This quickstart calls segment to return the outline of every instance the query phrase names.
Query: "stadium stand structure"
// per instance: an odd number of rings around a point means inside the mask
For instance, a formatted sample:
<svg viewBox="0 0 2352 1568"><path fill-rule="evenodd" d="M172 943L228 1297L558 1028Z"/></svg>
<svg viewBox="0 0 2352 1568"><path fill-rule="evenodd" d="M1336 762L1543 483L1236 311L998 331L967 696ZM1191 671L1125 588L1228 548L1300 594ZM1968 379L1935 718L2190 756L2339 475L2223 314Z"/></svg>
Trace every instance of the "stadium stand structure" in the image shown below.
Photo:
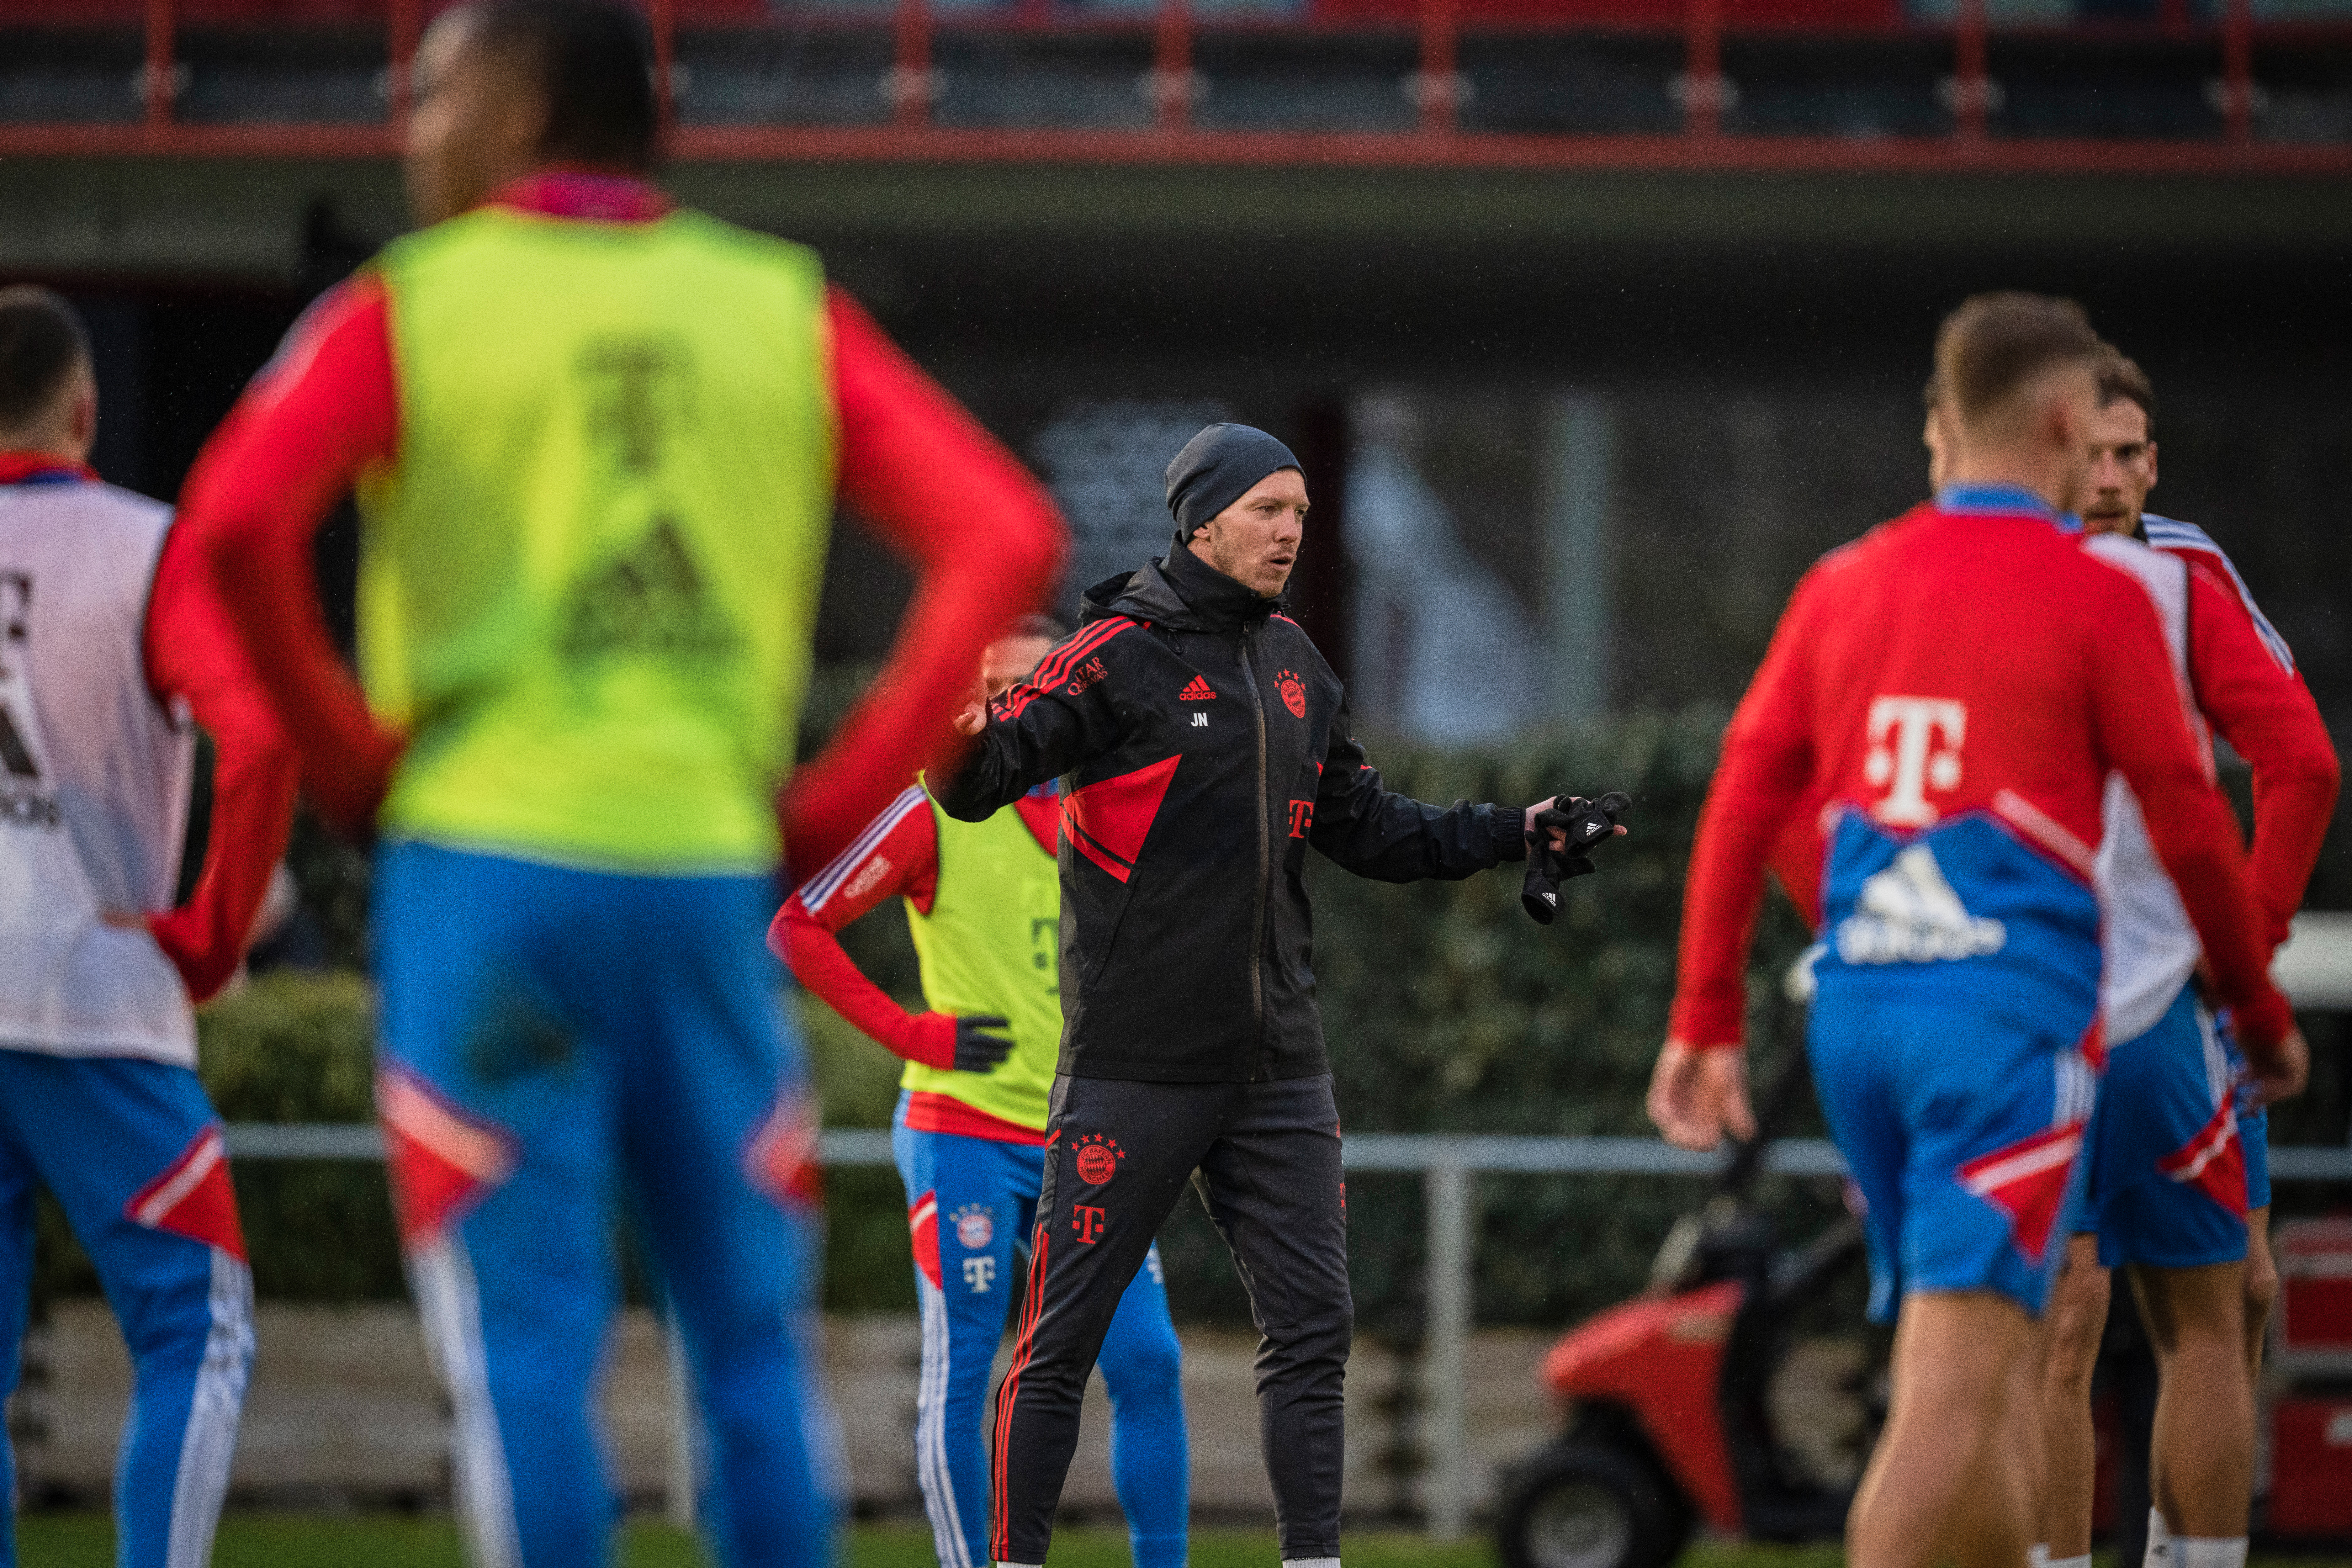
<svg viewBox="0 0 2352 1568"><path fill-rule="evenodd" d="M2352 170L2352 0L651 0L649 7L681 160L1097 162L1490 166L2338 174ZM159 154L370 157L388 151L406 107L407 60L436 4L404 0L79 0L66 21L52 0L0 0L0 156Z"/></svg>

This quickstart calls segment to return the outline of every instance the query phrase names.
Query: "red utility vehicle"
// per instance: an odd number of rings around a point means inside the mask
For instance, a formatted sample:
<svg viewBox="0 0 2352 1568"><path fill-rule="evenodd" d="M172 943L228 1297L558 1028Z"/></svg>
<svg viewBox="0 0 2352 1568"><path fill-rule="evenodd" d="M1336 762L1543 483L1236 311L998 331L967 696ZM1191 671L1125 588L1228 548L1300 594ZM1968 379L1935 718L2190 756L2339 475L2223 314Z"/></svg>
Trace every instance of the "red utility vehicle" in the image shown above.
<svg viewBox="0 0 2352 1568"><path fill-rule="evenodd" d="M1852 1490L1811 1475L1776 1427L1770 1392L1789 1356L1794 1322L1864 1259L1860 1224L1843 1217L1799 1250L1779 1249L1769 1222L1749 1201L1769 1137L1738 1149L1713 1200L1676 1223L1654 1263L1648 1290L1570 1331L1549 1352L1539 1373L1567 1414L1562 1436L1522 1462L1506 1480L1496 1525L1505 1568L1666 1568L1702 1523L1724 1532L1773 1542L1833 1540L1841 1536ZM2352 1540L2352 1218L2284 1221L2273 1238L2284 1285L2260 1410L2266 1462L2259 1478L2254 1534L2267 1543L2304 1546ZM2145 1477L2125 1482L2121 1401L2111 1379L2095 1410L2101 1435L2097 1515L2103 1529L2117 1522L2119 1495L2137 1493L2126 1507L2144 1508ZM1883 1355L1852 1374L1842 1392L1864 1405L1864 1454L1884 1416ZM1765 1125L1783 1125L1807 1084L1801 1055L1775 1085Z"/></svg>
<svg viewBox="0 0 2352 1568"><path fill-rule="evenodd" d="M2289 1220L2277 1226L2272 1240L2283 1287L2274 1322L2263 1409L2268 1465L2264 1539L2305 1541L2352 1539L2352 1217Z"/></svg>
<svg viewBox="0 0 2352 1568"><path fill-rule="evenodd" d="M1769 1220L1749 1202L1769 1137L1762 1137L1737 1151L1715 1198L1676 1223L1654 1263L1649 1290L1570 1331L1547 1354L1540 1375L1568 1413L1564 1435L1518 1466L1506 1482L1496 1527L1505 1568L1663 1568L1675 1559L1699 1523L1759 1541L1831 1540L1840 1535L1853 1489L1812 1476L1777 1431L1770 1393L1788 1354L1795 1318L1864 1262L1861 1225L1843 1215L1801 1249L1780 1249ZM1882 1357L1853 1373L1844 1391L1864 1405L1864 1454L1883 1415ZM1773 1086L1764 1124L1780 1125L1809 1087L1801 1050Z"/></svg>

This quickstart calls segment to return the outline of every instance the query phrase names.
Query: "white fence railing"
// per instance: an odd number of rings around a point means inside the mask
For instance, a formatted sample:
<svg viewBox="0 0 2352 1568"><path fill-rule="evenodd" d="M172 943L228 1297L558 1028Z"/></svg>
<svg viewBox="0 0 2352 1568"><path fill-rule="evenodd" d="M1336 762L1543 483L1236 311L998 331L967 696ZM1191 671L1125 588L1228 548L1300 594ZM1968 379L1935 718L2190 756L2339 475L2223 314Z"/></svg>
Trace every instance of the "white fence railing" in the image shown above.
<svg viewBox="0 0 2352 1568"><path fill-rule="evenodd" d="M1727 1156L1680 1151L1650 1138L1360 1133L1344 1138L1344 1163L1353 1171L1422 1173L1427 1220L1427 1342L1423 1369L1433 1469L1427 1490L1430 1532L1441 1540L1458 1539L1466 1524L1465 1356L1473 1318L1474 1179L1481 1173L1708 1176L1721 1173ZM2352 912L2305 912L2294 920L2293 937L2278 953L2274 977L2298 1007L2314 1010L2352 1008ZM368 1160L383 1158L382 1138L373 1125L243 1124L228 1128L229 1153L243 1159ZM2352 1183L2352 1144L2272 1148L2270 1169L2275 1182ZM821 1133L819 1158L827 1166L888 1166L892 1162L887 1131L846 1128ZM1828 1141L1802 1139L1778 1142L1767 1152L1766 1171L1797 1176L1843 1176L1844 1162ZM675 1378L671 1516L692 1521L685 1379Z"/></svg>
<svg viewBox="0 0 2352 1568"><path fill-rule="evenodd" d="M1479 1173L1612 1174L1703 1177L1719 1173L1726 1156L1680 1151L1647 1138L1357 1133L1344 1138L1344 1161L1349 1171L1418 1173L1423 1177L1427 1242L1427 1338L1423 1373L1429 1431L1428 1525L1440 1540L1459 1539L1466 1524L1465 1361L1473 1316L1475 1180ZM272 1160L373 1160L383 1158L382 1137L373 1126L331 1124L238 1124L227 1129L228 1152L236 1158ZM2275 1181L2352 1183L2352 1147L2273 1147L2270 1163ZM821 1133L819 1157L827 1167L890 1165L889 1134L883 1130L850 1129ZM1767 1152L1766 1170L1796 1176L1841 1175L1846 1167L1826 1140L1780 1141ZM692 1519L690 1483L685 1465L674 1464L670 1513L685 1521ZM683 1380L677 1380L675 1453L688 1453Z"/></svg>

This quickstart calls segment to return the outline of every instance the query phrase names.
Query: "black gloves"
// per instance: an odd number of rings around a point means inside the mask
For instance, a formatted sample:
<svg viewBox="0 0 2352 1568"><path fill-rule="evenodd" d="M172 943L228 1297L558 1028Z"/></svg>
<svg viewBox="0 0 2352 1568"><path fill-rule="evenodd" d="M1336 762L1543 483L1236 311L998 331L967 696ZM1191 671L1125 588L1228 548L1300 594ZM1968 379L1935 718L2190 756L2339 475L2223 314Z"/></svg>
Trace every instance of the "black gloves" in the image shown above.
<svg viewBox="0 0 2352 1568"><path fill-rule="evenodd" d="M959 1016L955 1021L953 1070L976 1073L991 1073L1007 1058L1014 1045L1010 1036L990 1032L1005 1028L1009 1020L1000 1016Z"/></svg>
<svg viewBox="0 0 2352 1568"><path fill-rule="evenodd" d="M1615 835L1618 818L1631 806L1631 797L1621 792L1610 792L1594 802L1573 796L1561 796L1558 805L1532 816L1528 825L1528 850L1522 891L1523 907L1538 924L1549 925L1558 914L1560 883L1597 869L1590 858L1593 849ZM1564 832L1569 845L1563 852L1551 849L1549 837L1553 831Z"/></svg>

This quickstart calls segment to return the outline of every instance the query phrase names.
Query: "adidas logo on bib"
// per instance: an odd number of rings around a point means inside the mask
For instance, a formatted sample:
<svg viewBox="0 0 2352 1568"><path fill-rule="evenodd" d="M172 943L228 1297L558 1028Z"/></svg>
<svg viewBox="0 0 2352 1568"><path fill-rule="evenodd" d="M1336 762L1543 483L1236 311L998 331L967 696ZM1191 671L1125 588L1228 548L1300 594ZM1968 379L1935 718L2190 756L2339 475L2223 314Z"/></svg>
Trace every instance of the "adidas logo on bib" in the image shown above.
<svg viewBox="0 0 2352 1568"><path fill-rule="evenodd" d="M1839 924L1834 941L1839 957L1849 964L1880 964L1968 959L2000 952L2006 943L2006 929L2002 921L1973 916L1945 876L1932 851L1924 844L1914 844L1898 853L1890 866L1864 880L1857 899L1855 912Z"/></svg>

